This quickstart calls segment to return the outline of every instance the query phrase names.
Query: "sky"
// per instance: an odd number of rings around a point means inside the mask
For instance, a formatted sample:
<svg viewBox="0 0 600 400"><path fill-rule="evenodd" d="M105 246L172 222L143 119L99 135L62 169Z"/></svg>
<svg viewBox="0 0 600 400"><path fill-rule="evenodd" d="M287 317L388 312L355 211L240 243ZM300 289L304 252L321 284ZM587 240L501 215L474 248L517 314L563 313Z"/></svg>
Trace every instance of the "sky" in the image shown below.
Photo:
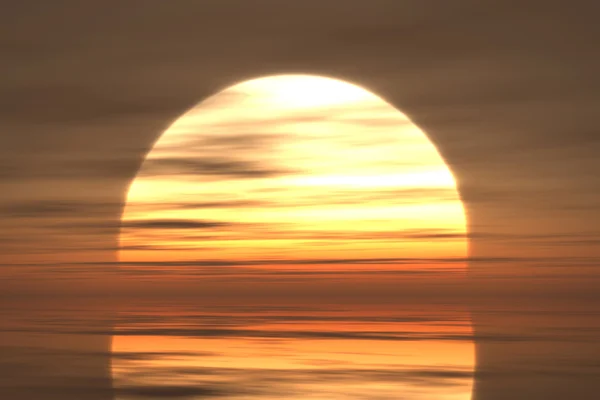
<svg viewBox="0 0 600 400"><path fill-rule="evenodd" d="M433 316L446 324L452 318L430 310L453 308L456 315L470 314L475 350L474 400L587 398L598 391L597 372L600 349L597 339L599 230L598 223L600 199L597 122L599 56L593 39L599 35L592 3L526 0L517 6L499 1L324 1L282 2L271 0L174 1L33 2L4 3L0 24L3 61L0 66L0 268L3 302L3 349L12 356L2 366L1 388L15 399L44 398L110 399L110 353L113 326L135 327L147 301L172 298L173 310L189 310L208 326L219 312L234 316L230 302L257 306L248 316L263 320L268 305L290 303L303 311L286 311L278 333L308 310L345 310L370 303L372 315L390 305L401 308L416 305L420 317ZM180 284L168 279L141 279L122 266L121 217L135 217L126 201L138 192L133 179L184 167L220 171L238 155L246 178L226 185L231 190L260 176L272 179L304 165L292 157L256 165L256 152L227 151L202 163L179 165L155 150L166 151L171 128L197 120L184 118L215 101L242 101L225 96L223 91L249 79L284 74L307 74L333 78L362 88L387 104L391 120L406 119L429 139L451 173L464 209L468 254L456 262L466 264L467 276L398 278L390 280L332 282L320 280L301 285L222 279L222 286L191 278ZM212 219L231 222L237 208L207 208L207 199L195 200ZM454 234L412 231L407 239L446 244ZM346 241L336 239L347 254L334 256L346 266L357 258L354 235ZM283 197L254 196L244 210L256 212L260 201L276 202L278 210L288 210ZM373 144L390 121L370 121ZM369 188L369 204L403 207L391 198L373 199ZM57 375L35 376L33 365L48 365ZM341 150L349 138L320 143ZM221 386L194 395L224 396ZM356 314L343 320L345 324L376 324L362 321ZM249 340L246 326L239 331L231 340ZM252 231L290 236L290 231L269 229ZM397 331L417 329L394 319ZM317 314L301 330L315 331ZM67 340L49 331L71 331ZM144 230L126 218L125 228ZM314 192L307 190L304 202L314 201ZM329 194L341 195L333 185L326 185ZM213 139L210 146L231 146ZM398 151L398 164L409 157ZM58 375L73 376L73 381L58 379ZM129 323L118 319L133 314ZM287 375L282 382L301 378ZM213 183L202 190L217 190Z"/></svg>

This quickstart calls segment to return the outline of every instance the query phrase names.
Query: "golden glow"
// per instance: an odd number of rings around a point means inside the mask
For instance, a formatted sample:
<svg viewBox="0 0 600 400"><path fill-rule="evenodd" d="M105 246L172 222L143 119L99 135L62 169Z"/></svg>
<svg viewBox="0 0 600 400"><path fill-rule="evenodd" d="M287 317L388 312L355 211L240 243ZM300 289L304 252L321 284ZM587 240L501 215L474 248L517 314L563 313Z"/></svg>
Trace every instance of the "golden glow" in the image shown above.
<svg viewBox="0 0 600 400"><path fill-rule="evenodd" d="M464 272L467 247L465 216L453 176L431 141L403 114L373 94L357 86L328 78L297 75L260 78L235 85L195 106L168 128L148 155L128 193L120 239L122 266L140 276L173 281L195 278L211 289L230 281L310 286L318 282L351 282L376 287L413 280L408 272L436 272L438 280ZM229 313L225 331L234 336L211 336L215 316L206 316L192 321L209 321L209 330L198 330L172 318L161 325L182 330L180 334L114 336L113 351L149 354L175 354L172 358L120 360L112 368L118 385L145 385L149 382L134 382L136 374L154 381L169 369L190 371L197 367L199 375L173 374L173 383L204 384L203 369L226 375L214 379L244 379L251 383L263 376L279 377L287 393L251 391L239 394L243 399L364 398L468 400L471 396L474 345L463 337L471 331L467 314L460 310L442 329L439 321L428 324L397 321L394 313L382 315L388 322L379 322L372 312L349 317L334 313L321 319L313 312L306 315L286 314L293 321L286 324L275 318L268 327L263 321L269 316ZM447 385L420 373L429 370L457 371L457 382ZM135 323L124 322L116 331L136 329ZM245 326L240 331L228 332L228 324ZM359 332L380 332L372 338L360 336ZM202 354L180 357L176 354L187 352ZM464 336L452 341L452 335Z"/></svg>
<svg viewBox="0 0 600 400"><path fill-rule="evenodd" d="M160 306L152 306L152 311L134 310L122 318L131 323L117 327L113 347L113 371L116 387L127 387L154 388L179 386L216 389L228 398L261 399L362 399L366 398L420 400L468 400L471 395L474 359L473 344L463 338L472 334L467 312L450 309L446 306L432 305L382 309L354 306L349 310L337 304L334 310L294 307L287 309L284 304L253 304L248 310L238 306L199 307L189 304L179 303L168 310ZM182 332L178 334L160 334L163 329ZM119 400L134 399L126 395L119 395ZM154 326L148 326L144 321L154 321ZM205 398L199 394L190 399Z"/></svg>
<svg viewBox="0 0 600 400"><path fill-rule="evenodd" d="M423 241L427 243L426 255L431 258L464 257L466 253L465 218L453 176L433 145L419 128L405 116L371 93L357 86L327 78L296 75L256 79L233 86L199 104L174 123L155 144L129 191L123 221L121 261L188 260L244 260L250 257L277 257L283 260L305 257L319 258L378 257L397 258L422 256ZM171 224L152 223L169 219ZM181 226L172 221L185 221ZM428 234L436 240L426 240Z"/></svg>

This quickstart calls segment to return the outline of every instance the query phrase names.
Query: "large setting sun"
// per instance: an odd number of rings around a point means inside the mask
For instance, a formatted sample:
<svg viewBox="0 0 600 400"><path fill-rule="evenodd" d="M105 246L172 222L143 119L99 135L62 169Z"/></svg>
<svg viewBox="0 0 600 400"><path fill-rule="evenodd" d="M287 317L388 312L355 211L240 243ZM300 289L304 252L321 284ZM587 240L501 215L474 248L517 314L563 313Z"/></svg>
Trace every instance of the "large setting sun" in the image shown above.
<svg viewBox="0 0 600 400"><path fill-rule="evenodd" d="M442 279L464 273L467 245L465 216L452 174L430 139L407 117L375 95L355 85L333 79L306 75L283 75L250 80L228 88L198 104L171 125L152 148L130 188L122 220L120 255L122 269L140 278L160 279L165 282L200 280L200 287L214 288L227 282L309 289L327 281L331 290L344 283L389 285L424 273ZM146 371L146 376L155 376L164 370L182 368L192 372L162 379L167 386L172 378L191 384L213 385L239 379L278 379L282 388L231 394L244 399L281 399L283 389L286 398L357 398L369 394L382 398L469 400L474 359L472 342L452 339L471 335L470 319L463 310L431 322L402 321L409 312L383 307L319 313L297 310L285 316L274 315L264 303L234 317L238 328L230 329L230 321L213 334L216 325L186 334L186 317L208 322L222 318L221 310L190 311L183 307L153 316L183 331L175 335L157 333L150 338L135 335L140 326L129 323L118 324L113 346L115 357L113 372L118 386L150 384L127 376L127 371ZM443 376L432 384L405 378L425 368L442 368L458 375L451 383ZM118 356L135 352L163 354L167 356L135 361ZM317 359L344 372L342 377L330 376ZM201 378L204 370L221 371L217 381ZM305 382L299 391L293 382ZM398 322L394 312L404 316ZM304 307L319 300L312 298Z"/></svg>
<svg viewBox="0 0 600 400"><path fill-rule="evenodd" d="M278 260L283 264L303 259L370 258L462 258L466 256L465 216L453 176L434 146L422 131L400 112L371 93L357 86L333 79L299 75L255 79L233 86L194 107L172 125L155 144L130 188L123 217L120 258L124 263L164 260L242 261Z"/></svg>

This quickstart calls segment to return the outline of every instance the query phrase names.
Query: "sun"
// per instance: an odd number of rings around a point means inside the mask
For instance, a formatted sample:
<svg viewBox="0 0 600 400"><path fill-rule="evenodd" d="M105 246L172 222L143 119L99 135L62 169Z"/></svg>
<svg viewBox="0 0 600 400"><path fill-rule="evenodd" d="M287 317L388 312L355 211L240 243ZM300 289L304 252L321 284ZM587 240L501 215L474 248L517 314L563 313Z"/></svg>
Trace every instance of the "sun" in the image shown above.
<svg viewBox="0 0 600 400"><path fill-rule="evenodd" d="M309 108L343 106L350 106L361 102L378 99L376 96L358 86L334 79L329 79L307 75L282 75L247 81L237 85L236 89L248 93L253 93L257 98L261 98L265 107L284 108Z"/></svg>
<svg viewBox="0 0 600 400"><path fill-rule="evenodd" d="M465 259L467 248L465 215L454 177L432 142L407 116L365 89L339 80L307 75L280 75L246 81L233 86L194 107L167 129L147 157L130 188L123 217L120 257L122 261L141 262L175 260L199 260L219 262L252 263L255 268L275 269L309 256L316 260L379 258L401 259L424 257L436 259ZM263 259L280 259L280 266L255 266ZM457 262L443 266L447 270L464 271L464 263ZM431 262L431 268L439 268L442 263ZM423 241L427 235L436 240ZM172 279L180 276L172 270Z"/></svg>
<svg viewBox="0 0 600 400"><path fill-rule="evenodd" d="M119 257L123 269L137 280L155 281L175 287L231 293L235 301L249 287L261 294L274 288L283 303L288 293L312 293L314 288L324 287L331 293L344 293L362 285L388 291L417 286L425 279L443 280L465 274L467 250L466 219L454 176L427 135L408 117L372 93L356 85L334 79L307 75L279 75L259 78L233 85L187 111L164 132L147 156L129 190L122 220ZM342 339L325 344L298 339L284 341L293 357L277 357L256 348L262 341L218 338L219 356L188 361L192 366L208 362L251 370L264 362L283 368L299 368L288 364L289 359L301 359L311 353L330 358L337 368L372 368L366 360L378 361L377 356L365 354L364 361L341 359L329 350L336 346L345 353L354 345ZM395 367L422 369L424 365L474 369L474 344L466 341L437 343L400 340L395 351ZM206 346L193 338L183 344L165 337L148 340L115 336L113 351L155 351L162 346ZM445 385L432 385L409 399L469 400L473 383L468 379L451 391ZM346 382L334 382L328 387L306 387L307 393L298 392L296 398L311 397L310 390L323 390L345 398L353 394ZM396 388L373 383L361 388L367 394L396 392ZM255 361L228 351L246 345L250 354L258 354ZM123 363L116 363L113 369L117 381L127 378ZM374 329L368 326L352 323L347 328L334 323L331 329ZM375 341L364 350L378 347L390 349L390 342ZM413 365L407 367L403 355L416 352ZM460 334L468 334L470 327L466 322ZM418 325L395 328L422 330ZM167 361L174 369L180 361Z"/></svg>

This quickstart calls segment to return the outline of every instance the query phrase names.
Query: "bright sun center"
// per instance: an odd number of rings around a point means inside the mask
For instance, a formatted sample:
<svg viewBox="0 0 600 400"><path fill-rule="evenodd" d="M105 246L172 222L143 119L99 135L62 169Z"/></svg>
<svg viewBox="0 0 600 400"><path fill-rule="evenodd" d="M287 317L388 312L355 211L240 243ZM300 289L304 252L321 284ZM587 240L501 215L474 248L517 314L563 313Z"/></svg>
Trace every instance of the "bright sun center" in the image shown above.
<svg viewBox="0 0 600 400"><path fill-rule="evenodd" d="M293 108L340 106L377 99L373 94L357 86L337 80L320 78L304 75L295 76L278 76L265 79L252 80L242 84L245 90L263 98L266 102L265 106Z"/></svg>

